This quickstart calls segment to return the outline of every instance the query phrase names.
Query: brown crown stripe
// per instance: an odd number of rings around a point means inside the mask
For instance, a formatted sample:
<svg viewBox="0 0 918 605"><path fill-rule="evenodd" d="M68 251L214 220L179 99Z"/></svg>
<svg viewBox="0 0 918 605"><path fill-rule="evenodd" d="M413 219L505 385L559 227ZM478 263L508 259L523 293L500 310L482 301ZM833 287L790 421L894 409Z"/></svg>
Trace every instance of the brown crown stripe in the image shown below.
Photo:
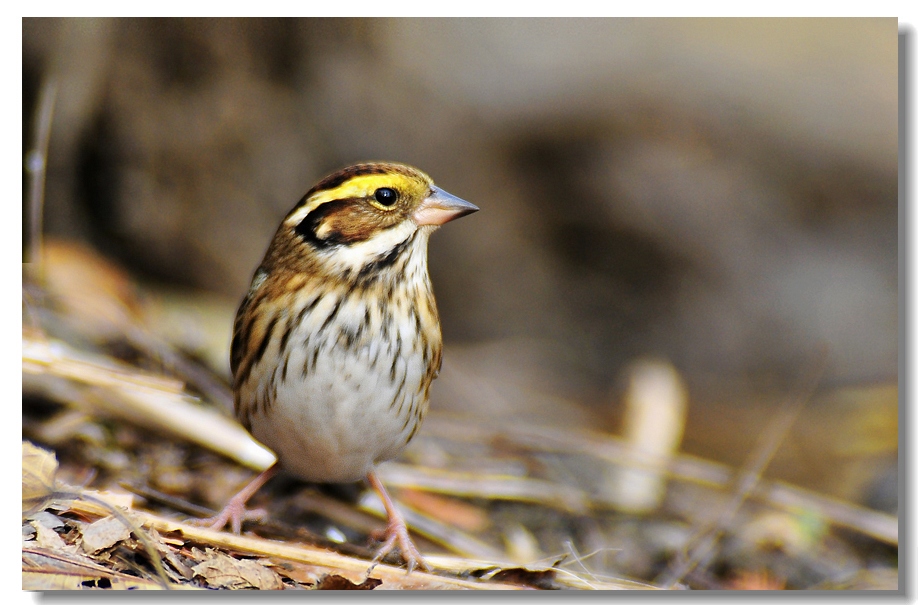
<svg viewBox="0 0 918 605"><path fill-rule="evenodd" d="M359 176L374 174L385 174L390 171L384 164L358 164L344 169L328 176L320 181L307 193L307 197L317 192L321 191L334 189L350 179Z"/></svg>
<svg viewBox="0 0 918 605"><path fill-rule="evenodd" d="M360 164L351 166L331 175L327 176L314 186L306 195L307 198L316 193L322 191L331 190L341 185L350 179L359 176L379 174L379 175L397 173L406 175L410 174L404 167L395 164L377 163L372 164Z"/></svg>

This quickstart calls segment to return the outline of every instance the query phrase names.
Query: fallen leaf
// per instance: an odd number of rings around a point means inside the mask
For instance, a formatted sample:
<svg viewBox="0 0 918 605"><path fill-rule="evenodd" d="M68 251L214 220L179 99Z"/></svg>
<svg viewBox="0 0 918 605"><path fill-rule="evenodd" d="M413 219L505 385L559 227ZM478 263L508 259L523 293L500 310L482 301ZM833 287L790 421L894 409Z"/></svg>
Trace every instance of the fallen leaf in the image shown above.
<svg viewBox="0 0 918 605"><path fill-rule="evenodd" d="M316 586L317 590L371 590L382 584L382 581L376 578L368 578L360 584L355 584L350 580L342 576L334 574L330 574L320 579Z"/></svg>
<svg viewBox="0 0 918 605"><path fill-rule="evenodd" d="M59 517L47 511L41 511L31 516L29 519L33 524L40 524L49 529L57 529L65 526L65 522Z"/></svg>
<svg viewBox="0 0 918 605"><path fill-rule="evenodd" d="M205 560L192 567L194 577L199 577L209 586L216 588L278 590L283 588L283 582L276 572L254 560L237 559L211 549L207 549Z"/></svg>
<svg viewBox="0 0 918 605"><path fill-rule="evenodd" d="M326 571L322 568L316 566L272 557L268 559L271 563L271 569L282 576L302 585L311 587L317 584L319 579Z"/></svg>
<svg viewBox="0 0 918 605"><path fill-rule="evenodd" d="M84 529L82 539L82 547L84 552L89 553L94 553L112 546L117 543L128 539L131 533L131 528L121 521L113 516L109 516L102 519L91 524Z"/></svg>
<svg viewBox="0 0 918 605"><path fill-rule="evenodd" d="M33 510L50 497L54 491L55 475L58 465L56 458L53 452L42 449L27 441L22 441L22 512Z"/></svg>
<svg viewBox="0 0 918 605"><path fill-rule="evenodd" d="M32 523L36 531L36 537L35 541L37 546L43 548L53 551L64 551L67 545L54 529L49 528L39 523Z"/></svg>
<svg viewBox="0 0 918 605"><path fill-rule="evenodd" d="M148 536L153 543L159 555L170 564L172 568L186 580L191 580L194 574L191 568L182 561L173 548L171 548L160 534L154 529L151 528L147 530Z"/></svg>
<svg viewBox="0 0 918 605"><path fill-rule="evenodd" d="M554 583L555 571L550 569L534 571L523 568L510 568L501 570L491 576L491 580L532 587L547 590L556 588Z"/></svg>

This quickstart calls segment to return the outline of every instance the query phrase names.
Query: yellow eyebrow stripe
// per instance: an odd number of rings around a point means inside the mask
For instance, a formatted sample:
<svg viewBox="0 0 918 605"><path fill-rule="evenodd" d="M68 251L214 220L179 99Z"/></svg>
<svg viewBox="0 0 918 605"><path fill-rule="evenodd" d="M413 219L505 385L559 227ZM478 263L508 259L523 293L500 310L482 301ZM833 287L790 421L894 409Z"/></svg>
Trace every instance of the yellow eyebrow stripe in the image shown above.
<svg viewBox="0 0 918 605"><path fill-rule="evenodd" d="M411 178L397 173L388 173L386 174L371 174L355 176L334 188L321 190L312 194L305 204L298 208L293 214L289 216L286 222L296 224L316 208L325 203L335 200L370 197L379 187L390 187L405 190L411 185Z"/></svg>
<svg viewBox="0 0 918 605"><path fill-rule="evenodd" d="M319 191L313 194L306 206L312 209L329 201L344 199L370 197L379 187L391 187L396 189L403 188L409 184L410 180L402 175L394 174L373 174L353 177L344 183L332 189Z"/></svg>

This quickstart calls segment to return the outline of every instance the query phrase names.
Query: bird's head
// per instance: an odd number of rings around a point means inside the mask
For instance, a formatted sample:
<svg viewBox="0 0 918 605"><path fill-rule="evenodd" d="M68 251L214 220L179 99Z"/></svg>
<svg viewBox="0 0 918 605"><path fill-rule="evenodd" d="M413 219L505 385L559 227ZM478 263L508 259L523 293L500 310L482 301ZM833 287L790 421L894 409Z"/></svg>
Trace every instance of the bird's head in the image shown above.
<svg viewBox="0 0 918 605"><path fill-rule="evenodd" d="M290 212L281 225L272 246L281 249L288 262L294 257L322 272L334 275L366 274L369 268L394 263L401 254L424 248L430 232L447 222L478 210L476 206L446 192L435 185L430 177L420 170L404 164L387 162L374 162L354 165L330 175L314 186Z"/></svg>

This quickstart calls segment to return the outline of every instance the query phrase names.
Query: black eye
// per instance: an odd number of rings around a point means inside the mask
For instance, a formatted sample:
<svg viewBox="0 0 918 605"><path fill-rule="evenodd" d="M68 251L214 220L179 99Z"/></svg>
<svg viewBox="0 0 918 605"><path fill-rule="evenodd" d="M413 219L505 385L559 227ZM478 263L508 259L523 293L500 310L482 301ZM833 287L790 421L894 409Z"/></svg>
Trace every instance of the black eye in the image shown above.
<svg viewBox="0 0 918 605"><path fill-rule="evenodd" d="M377 202L384 206L391 206L398 200L398 193L393 189L384 187L376 190L374 195Z"/></svg>

